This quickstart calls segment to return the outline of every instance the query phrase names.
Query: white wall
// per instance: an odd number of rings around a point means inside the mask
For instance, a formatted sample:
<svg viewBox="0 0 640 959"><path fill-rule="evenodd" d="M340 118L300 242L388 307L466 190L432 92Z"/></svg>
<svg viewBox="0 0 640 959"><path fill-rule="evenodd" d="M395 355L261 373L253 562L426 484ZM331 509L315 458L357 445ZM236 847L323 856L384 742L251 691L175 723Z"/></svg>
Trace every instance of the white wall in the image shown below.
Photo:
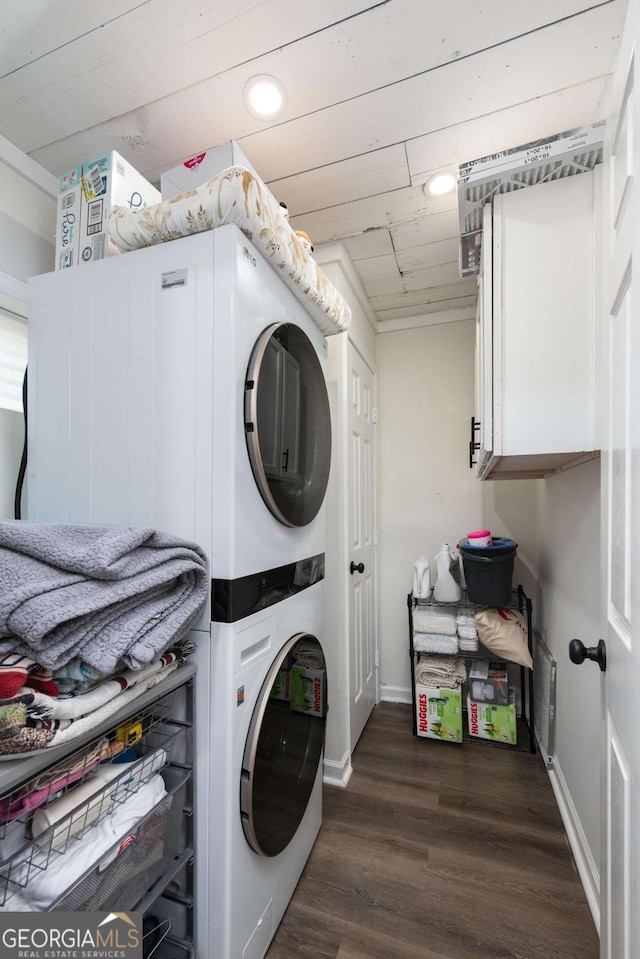
<svg viewBox="0 0 640 959"><path fill-rule="evenodd" d="M409 702L410 680L406 597L411 588L414 561L423 552L431 562L443 541L455 545L469 530L485 526L497 535L513 537L520 545L513 580L530 589L536 554L536 487L534 481L504 481L490 486L477 480L468 464L468 445L474 402L474 353L475 321L467 320L386 333L378 337L379 411L380 532L380 634L382 695L386 698Z"/></svg>
<svg viewBox="0 0 640 959"><path fill-rule="evenodd" d="M406 596L411 588L413 562L423 552L431 562L442 540L454 543L471 528L485 527L519 542L513 582L522 584L533 601L533 622L558 661L555 768L551 779L573 840L573 847L592 907L597 910L599 854L599 808L600 673L594 663L576 667L568 659L568 643L573 636L595 646L601 621L599 565L600 513L600 463L596 460L546 479L479 482L468 468L469 419L473 409L475 321L462 321L382 334L378 337L380 493L380 625L382 697L410 702Z"/></svg>
<svg viewBox="0 0 640 959"><path fill-rule="evenodd" d="M597 886L600 858L600 725L601 673L596 664L588 662L576 667L568 658L568 643L573 638L579 638L588 646L597 646L602 622L600 568L600 462L595 460L581 466L538 482L539 577L539 594L537 600L539 627L544 640L557 659L557 705L555 763L558 788L562 791L570 813L575 819L578 841L582 843L587 867L593 874L593 884Z"/></svg>
<svg viewBox="0 0 640 959"><path fill-rule="evenodd" d="M0 409L0 519L12 519L14 515L14 500L17 477L22 451L24 432L22 414L8 410Z"/></svg>
<svg viewBox="0 0 640 959"><path fill-rule="evenodd" d="M55 252L56 182L55 178L0 135L0 305L12 311L23 312L20 304L16 302L16 296L24 297L23 282L30 277L53 269ZM22 414L0 410L0 518L13 518L15 484L21 456L23 439Z"/></svg>

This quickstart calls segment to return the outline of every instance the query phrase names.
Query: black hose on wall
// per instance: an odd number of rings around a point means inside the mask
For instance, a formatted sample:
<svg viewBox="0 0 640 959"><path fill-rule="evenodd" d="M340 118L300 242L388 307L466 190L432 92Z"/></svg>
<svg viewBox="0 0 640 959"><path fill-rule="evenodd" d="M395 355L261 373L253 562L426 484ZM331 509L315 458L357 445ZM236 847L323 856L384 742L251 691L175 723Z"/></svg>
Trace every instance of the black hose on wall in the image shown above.
<svg viewBox="0 0 640 959"><path fill-rule="evenodd" d="M27 368L25 368L22 390L24 425L24 440L21 461L18 474L15 494L14 507L14 517L17 521L21 519L21 505L22 493L26 471L27 461L27 405L28 401L27 380Z"/></svg>

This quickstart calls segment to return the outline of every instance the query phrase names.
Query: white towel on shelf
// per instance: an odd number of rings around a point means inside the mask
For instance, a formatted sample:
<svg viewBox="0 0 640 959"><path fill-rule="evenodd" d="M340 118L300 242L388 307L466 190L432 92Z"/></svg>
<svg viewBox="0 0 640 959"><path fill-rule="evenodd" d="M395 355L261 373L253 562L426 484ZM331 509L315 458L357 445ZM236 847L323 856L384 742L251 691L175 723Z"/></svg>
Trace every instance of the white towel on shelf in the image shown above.
<svg viewBox="0 0 640 959"><path fill-rule="evenodd" d="M459 648L461 652L477 652L479 648L479 644L477 638L473 640L463 638L459 638Z"/></svg>
<svg viewBox="0 0 640 959"><path fill-rule="evenodd" d="M426 607L416 607L413 611L413 628L416 633L429 633L447 636L455 636L457 631L456 616L454 610L428 606Z"/></svg>
<svg viewBox="0 0 640 959"><path fill-rule="evenodd" d="M461 651L466 652L476 652L478 649L478 640L477 629L475 623L475 614L473 608L469 607L459 607L457 611L457 630L459 638L459 646Z"/></svg>
<svg viewBox="0 0 640 959"><path fill-rule="evenodd" d="M452 654L457 653L459 648L457 635L446 635L440 634L418 632L414 633L413 642L414 650L420 652Z"/></svg>

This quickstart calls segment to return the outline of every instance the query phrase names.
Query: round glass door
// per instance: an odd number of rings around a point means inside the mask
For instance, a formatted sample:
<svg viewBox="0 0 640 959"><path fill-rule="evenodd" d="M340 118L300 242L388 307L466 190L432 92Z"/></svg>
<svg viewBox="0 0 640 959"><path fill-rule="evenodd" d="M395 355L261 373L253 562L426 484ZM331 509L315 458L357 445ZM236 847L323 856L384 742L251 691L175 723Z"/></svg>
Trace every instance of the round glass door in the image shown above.
<svg viewBox="0 0 640 959"><path fill-rule="evenodd" d="M318 640L309 634L298 633L288 641L277 656L262 686L254 711L245 747L240 787L240 809L243 828L248 843L258 854L269 857L276 856L283 851L295 835L307 808L323 753L326 716L326 674L322 649Z"/></svg>
<svg viewBox="0 0 640 959"><path fill-rule="evenodd" d="M301 328L291 323L274 324L265 329L255 344L249 363L245 385L245 434L253 473L263 500L276 518L285 525L292 527L305 526L313 520L322 505L328 483L331 454L331 433L329 401L323 372L313 344Z"/></svg>

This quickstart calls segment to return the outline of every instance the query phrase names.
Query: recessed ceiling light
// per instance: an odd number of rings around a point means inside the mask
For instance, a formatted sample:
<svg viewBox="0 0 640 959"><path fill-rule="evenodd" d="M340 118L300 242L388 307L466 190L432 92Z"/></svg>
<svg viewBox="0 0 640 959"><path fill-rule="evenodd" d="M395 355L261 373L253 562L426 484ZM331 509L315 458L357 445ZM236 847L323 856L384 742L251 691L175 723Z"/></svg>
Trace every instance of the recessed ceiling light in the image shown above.
<svg viewBox="0 0 640 959"><path fill-rule="evenodd" d="M287 103L286 91L282 82L272 76L264 75L258 75L249 79L245 85L243 93L244 103L250 113L260 119L275 119L283 113Z"/></svg>
<svg viewBox="0 0 640 959"><path fill-rule="evenodd" d="M455 189L457 182L457 178L455 173L451 171L445 171L436 174L429 178L425 183L423 187L424 192L428 197L441 196L451 193Z"/></svg>

